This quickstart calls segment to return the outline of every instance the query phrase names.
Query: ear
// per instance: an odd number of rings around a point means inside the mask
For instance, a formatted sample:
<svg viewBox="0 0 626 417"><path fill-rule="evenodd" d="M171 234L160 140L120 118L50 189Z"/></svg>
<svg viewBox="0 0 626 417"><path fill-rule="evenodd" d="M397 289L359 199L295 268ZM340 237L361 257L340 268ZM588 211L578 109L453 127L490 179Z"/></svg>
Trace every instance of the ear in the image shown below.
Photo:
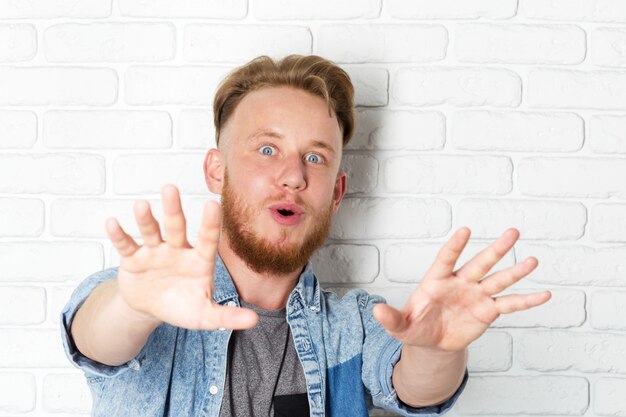
<svg viewBox="0 0 626 417"><path fill-rule="evenodd" d="M222 194L224 167L223 160L223 156L220 150L216 149L210 149L205 156L204 167L205 181L210 191L215 194Z"/></svg>
<svg viewBox="0 0 626 417"><path fill-rule="evenodd" d="M333 212L337 211L344 196L347 190L347 174L343 171L340 170L337 175L333 192Z"/></svg>

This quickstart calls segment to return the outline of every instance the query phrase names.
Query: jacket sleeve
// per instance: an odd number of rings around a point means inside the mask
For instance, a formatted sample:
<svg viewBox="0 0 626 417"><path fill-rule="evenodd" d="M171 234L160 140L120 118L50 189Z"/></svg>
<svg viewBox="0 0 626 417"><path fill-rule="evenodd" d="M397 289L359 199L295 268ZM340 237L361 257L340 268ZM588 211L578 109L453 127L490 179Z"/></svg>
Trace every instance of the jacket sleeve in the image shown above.
<svg viewBox="0 0 626 417"><path fill-rule="evenodd" d="M88 379L91 377L112 377L117 375L136 365L136 358L123 365L117 366L111 366L100 363L86 357L78 350L75 344L70 331L73 319L78 310L92 291L101 283L116 277L118 268L109 268L93 274L86 278L74 291L61 313L61 333L63 346L67 357L73 365L85 372ZM138 356L142 356L143 350Z"/></svg>
<svg viewBox="0 0 626 417"><path fill-rule="evenodd" d="M363 347L363 362L362 379L365 386L371 395L374 406L386 409L403 416L438 416L447 412L454 404L463 390L468 380L468 373L466 369L462 383L452 397L444 403L433 406L415 408L403 403L398 397L392 383L393 368L400 358L402 343L389 335L373 316L372 311L376 303L386 302L384 298L364 293L360 302L361 312L365 335Z"/></svg>

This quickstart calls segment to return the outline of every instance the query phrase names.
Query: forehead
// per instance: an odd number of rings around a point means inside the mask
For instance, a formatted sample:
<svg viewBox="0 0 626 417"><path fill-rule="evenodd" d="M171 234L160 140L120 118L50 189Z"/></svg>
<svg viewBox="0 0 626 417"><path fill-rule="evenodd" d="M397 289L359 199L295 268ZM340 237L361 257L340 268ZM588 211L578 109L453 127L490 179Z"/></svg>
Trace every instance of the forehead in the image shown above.
<svg viewBox="0 0 626 417"><path fill-rule="evenodd" d="M340 149L342 142L342 134L334 111L330 110L325 100L306 91L290 87L272 87L258 90L248 93L240 102L235 109L228 123L229 136L240 139L259 131L274 131L283 136L301 140L327 141L333 148Z"/></svg>

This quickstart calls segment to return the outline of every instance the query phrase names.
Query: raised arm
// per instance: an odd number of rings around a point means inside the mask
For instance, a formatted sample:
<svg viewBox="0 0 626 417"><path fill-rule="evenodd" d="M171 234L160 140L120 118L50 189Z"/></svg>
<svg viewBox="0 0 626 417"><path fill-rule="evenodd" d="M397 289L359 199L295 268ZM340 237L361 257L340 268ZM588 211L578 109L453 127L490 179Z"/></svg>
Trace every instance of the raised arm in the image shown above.
<svg viewBox="0 0 626 417"><path fill-rule="evenodd" d="M391 335L403 343L401 358L394 368L393 383L399 398L411 406L426 406L441 403L452 396L462 381L465 370L468 345L482 335L493 322L502 314L528 309L542 304L549 300L552 295L547 291L524 295L516 294L497 296L501 292L527 275L538 265L537 259L531 257L509 268L487 275L492 268L513 246L519 237L519 231L510 228L498 239L455 272L455 265L469 239L470 229L462 228L442 247L435 261L401 312L385 304L378 304L373 311L375 317Z"/></svg>

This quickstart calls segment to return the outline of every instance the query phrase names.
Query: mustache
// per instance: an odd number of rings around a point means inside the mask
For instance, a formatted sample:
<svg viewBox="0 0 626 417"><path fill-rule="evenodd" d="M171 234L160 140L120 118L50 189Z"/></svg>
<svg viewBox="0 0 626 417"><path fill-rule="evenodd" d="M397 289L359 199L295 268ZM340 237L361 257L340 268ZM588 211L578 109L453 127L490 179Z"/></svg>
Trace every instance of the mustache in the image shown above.
<svg viewBox="0 0 626 417"><path fill-rule="evenodd" d="M284 196L270 197L264 201L263 206L265 207L281 203L287 203L296 204L301 207L302 207L305 213L310 213L315 211L312 206L305 202L298 196L294 197L290 197L283 195Z"/></svg>

